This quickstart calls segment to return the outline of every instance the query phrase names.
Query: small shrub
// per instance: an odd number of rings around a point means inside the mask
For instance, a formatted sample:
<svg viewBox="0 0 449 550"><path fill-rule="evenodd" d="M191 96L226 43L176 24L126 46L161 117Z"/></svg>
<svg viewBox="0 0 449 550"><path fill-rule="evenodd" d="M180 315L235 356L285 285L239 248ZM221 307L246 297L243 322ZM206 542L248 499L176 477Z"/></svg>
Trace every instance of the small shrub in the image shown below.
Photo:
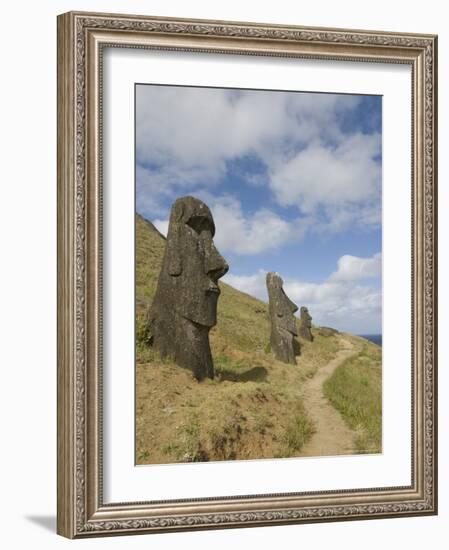
<svg viewBox="0 0 449 550"><path fill-rule="evenodd" d="M150 457L150 453L147 450L140 453L139 453L138 457L138 461L140 462L144 462L148 461Z"/></svg>
<svg viewBox="0 0 449 550"><path fill-rule="evenodd" d="M301 450L305 443L310 439L314 432L314 428L312 422L303 414L296 416L293 420L287 427L284 436L284 442L286 449L286 456L292 456L296 453Z"/></svg>

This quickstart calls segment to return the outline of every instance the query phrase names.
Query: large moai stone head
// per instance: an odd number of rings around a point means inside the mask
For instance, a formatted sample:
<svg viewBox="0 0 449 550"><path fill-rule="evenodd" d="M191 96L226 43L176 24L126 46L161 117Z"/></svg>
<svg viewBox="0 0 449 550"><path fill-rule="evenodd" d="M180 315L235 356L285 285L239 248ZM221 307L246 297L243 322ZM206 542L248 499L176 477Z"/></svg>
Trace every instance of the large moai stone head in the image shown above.
<svg viewBox="0 0 449 550"><path fill-rule="evenodd" d="M311 331L312 323L312 318L309 313L308 308L303 305L300 310L300 319L299 336L304 339L309 341L313 341L313 336Z"/></svg>
<svg viewBox="0 0 449 550"><path fill-rule="evenodd" d="M198 380L208 377L213 378L214 372L209 342L209 330L217 323L217 304L220 292L218 281L229 269L227 264L214 245L215 225L210 211L206 204L196 198L188 196L177 199L171 210L165 251L154 299L147 316L148 341L164 357L170 357L180 366L191 369Z"/></svg>
<svg viewBox="0 0 449 550"><path fill-rule="evenodd" d="M294 313L298 310L298 306L288 298L283 289L283 280L277 273L269 272L266 277L266 281L269 299L269 311L271 323L271 334L270 341L272 350L277 359L286 363L296 364L296 357L300 351L299 344L295 337L297 334L297 327Z"/></svg>

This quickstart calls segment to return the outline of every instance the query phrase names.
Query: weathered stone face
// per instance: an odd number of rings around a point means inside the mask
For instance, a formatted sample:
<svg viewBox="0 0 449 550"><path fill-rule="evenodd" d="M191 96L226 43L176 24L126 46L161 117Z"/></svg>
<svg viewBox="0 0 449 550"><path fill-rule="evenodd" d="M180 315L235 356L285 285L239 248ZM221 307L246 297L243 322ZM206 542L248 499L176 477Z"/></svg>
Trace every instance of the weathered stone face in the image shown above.
<svg viewBox="0 0 449 550"><path fill-rule="evenodd" d="M300 310L300 321L299 336L304 339L309 341L313 341L313 336L311 331L312 323L312 318L309 313L308 308L303 305Z"/></svg>
<svg viewBox="0 0 449 550"><path fill-rule="evenodd" d="M208 335L210 328L216 324L217 316L217 304L220 292L218 281L228 270L228 265L215 247L213 241L215 226L210 209L201 201L192 197L184 197L176 200L171 210L166 247L154 300L148 312L148 333L150 343L164 356L172 357L178 365L192 370L197 379L201 380L205 377L213 378L214 373Z"/></svg>
<svg viewBox="0 0 449 550"><path fill-rule="evenodd" d="M283 289L283 280L277 273L269 272L266 277L266 281L269 298L269 311L271 323L271 334L270 341L272 350L278 360L288 363L296 364L296 357L300 351L299 344L295 338L297 331L296 320L294 314L299 308L288 298Z"/></svg>

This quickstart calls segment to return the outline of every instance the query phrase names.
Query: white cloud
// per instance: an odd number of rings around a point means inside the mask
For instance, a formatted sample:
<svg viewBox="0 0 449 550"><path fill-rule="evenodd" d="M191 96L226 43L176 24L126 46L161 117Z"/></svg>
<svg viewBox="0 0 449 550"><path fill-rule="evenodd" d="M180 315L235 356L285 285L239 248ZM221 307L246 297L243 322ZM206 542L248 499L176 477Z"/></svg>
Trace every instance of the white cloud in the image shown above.
<svg viewBox="0 0 449 550"><path fill-rule="evenodd" d="M167 184L176 187L203 180L208 186L216 184L225 172L227 160L258 150L266 143L276 141L286 128L285 97L281 96L274 101L264 93L258 94L233 93L223 89L210 90L206 88L138 86L137 91L137 156L140 162L155 167L163 173Z"/></svg>
<svg viewBox="0 0 449 550"><path fill-rule="evenodd" d="M292 233L290 224L268 209L262 209L244 217L240 203L232 198L225 198L218 201L211 207L216 227L215 243L222 252L230 251L239 254L245 254L249 255L256 254L275 248L288 240Z"/></svg>
<svg viewBox="0 0 449 550"><path fill-rule="evenodd" d="M332 274L329 279L333 281L349 281L377 277L381 276L382 262L382 258L381 253L377 253L370 258L365 258L349 255L345 255L340 258L338 262L338 270Z"/></svg>
<svg viewBox="0 0 449 550"><path fill-rule="evenodd" d="M380 136L376 134L344 133L340 127L340 114L354 110L360 101L358 96L233 90L181 87L137 86L137 188L139 211L152 218L160 216L160 204L186 193L198 194L206 189L215 193L227 172L228 161L249 155L260 160L267 173L246 175L248 185L267 185L273 192L274 198L280 205L297 207L299 213L314 217L314 223L309 225L309 230L337 232L351 225L379 224L380 167L375 157L380 153ZM251 234L250 226L257 223L253 219L246 221L245 234Z"/></svg>
<svg viewBox="0 0 449 550"><path fill-rule="evenodd" d="M302 212L313 213L319 206L324 207L327 217L331 222L334 218L338 225L345 225L358 217L357 209L352 205L376 206L380 210L381 167L375 159L380 154L380 136L376 134L368 135L357 134L344 139L335 147L324 146L321 142L314 142L299 152L282 165L275 169L271 176L270 185L276 196L279 203L285 206L297 206ZM343 216L347 219L338 220Z"/></svg>
<svg viewBox="0 0 449 550"><path fill-rule="evenodd" d="M229 273L224 276L223 281L241 291L258 298L264 301L268 300L265 280L267 272L263 270L261 270L254 274L247 276L240 276Z"/></svg>
<svg viewBox="0 0 449 550"><path fill-rule="evenodd" d="M330 326L343 331L359 334L379 333L381 329L381 317L382 295L381 291L376 285L363 285L355 281L366 276L375 276L380 260L380 254L376 254L371 259L359 258L352 256L343 256L338 263L339 269L326 280L320 283L312 283L290 278L284 278L284 288L288 296L299 306L305 305L309 308L314 323L323 326ZM237 276L230 273L225 276L224 281L238 289L266 301L268 300L265 281L266 271L261 270L251 276ZM361 273L354 265L365 265ZM354 259L351 266L346 262L348 257ZM336 273L340 273L339 278L335 278Z"/></svg>
<svg viewBox="0 0 449 550"><path fill-rule="evenodd" d="M254 91L243 91L187 87L138 86L136 94L137 110L137 156L139 161L153 165L164 165L164 169L174 165L189 171L193 169L204 171L206 176L213 179L221 175L225 160L254 152L267 154L277 143L279 149L287 139L302 144L322 135L324 128L327 135L336 138L341 135L337 122L337 113L354 108L360 100L357 96Z"/></svg>
<svg viewBox="0 0 449 550"><path fill-rule="evenodd" d="M322 283L304 283L299 281L287 280L284 286L286 292L292 300L301 305L307 305L316 323L323 326L330 326L342 330L358 334L369 333L377 333L381 331L381 305L382 295L380 289L367 285L361 285L351 281L326 281Z"/></svg>

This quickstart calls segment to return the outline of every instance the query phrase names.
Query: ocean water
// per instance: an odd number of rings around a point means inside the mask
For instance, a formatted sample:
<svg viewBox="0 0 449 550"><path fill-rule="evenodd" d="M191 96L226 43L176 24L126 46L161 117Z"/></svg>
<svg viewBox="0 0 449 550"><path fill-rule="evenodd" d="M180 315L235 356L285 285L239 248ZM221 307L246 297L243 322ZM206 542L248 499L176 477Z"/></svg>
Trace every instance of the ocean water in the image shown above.
<svg viewBox="0 0 449 550"><path fill-rule="evenodd" d="M369 335L358 335L380 346L382 346L382 334L373 334Z"/></svg>

